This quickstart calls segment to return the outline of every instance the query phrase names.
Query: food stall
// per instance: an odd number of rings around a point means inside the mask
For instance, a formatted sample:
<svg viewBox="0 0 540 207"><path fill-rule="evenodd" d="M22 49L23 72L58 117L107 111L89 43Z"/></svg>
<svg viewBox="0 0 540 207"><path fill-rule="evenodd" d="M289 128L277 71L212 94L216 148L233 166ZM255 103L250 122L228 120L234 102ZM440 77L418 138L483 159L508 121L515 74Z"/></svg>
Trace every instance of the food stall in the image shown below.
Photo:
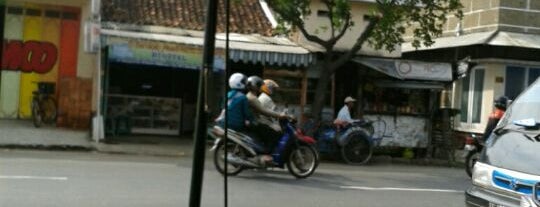
<svg viewBox="0 0 540 207"><path fill-rule="evenodd" d="M395 59L365 58L352 59L370 71L359 85L359 113L367 120L376 121L374 127L376 137L383 137L379 146L415 148L427 148L430 144L434 113L436 113L438 98L439 94L452 79L452 69L449 63L431 63L415 61Z"/></svg>

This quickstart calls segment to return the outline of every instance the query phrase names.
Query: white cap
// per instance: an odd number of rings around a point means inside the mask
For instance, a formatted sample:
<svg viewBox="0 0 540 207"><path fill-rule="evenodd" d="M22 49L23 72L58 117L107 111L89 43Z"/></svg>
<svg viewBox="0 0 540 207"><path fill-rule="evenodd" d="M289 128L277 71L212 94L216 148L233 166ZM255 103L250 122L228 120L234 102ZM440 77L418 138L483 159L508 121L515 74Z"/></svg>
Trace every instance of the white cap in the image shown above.
<svg viewBox="0 0 540 207"><path fill-rule="evenodd" d="M354 102L357 100L349 96L345 98L344 103Z"/></svg>

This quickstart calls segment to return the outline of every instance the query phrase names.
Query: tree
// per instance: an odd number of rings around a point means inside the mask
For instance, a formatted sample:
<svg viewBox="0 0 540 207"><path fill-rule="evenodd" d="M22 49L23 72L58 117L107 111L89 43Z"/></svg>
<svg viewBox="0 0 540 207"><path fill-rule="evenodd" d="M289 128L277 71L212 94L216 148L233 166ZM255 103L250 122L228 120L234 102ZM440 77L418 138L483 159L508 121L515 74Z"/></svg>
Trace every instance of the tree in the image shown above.
<svg viewBox="0 0 540 207"><path fill-rule="evenodd" d="M303 17L308 16L311 12L312 0L266 0L268 4L277 15L279 25L277 31L283 33L289 33L294 30L299 31L306 39L323 47L325 51L322 58L314 67L320 69L321 73L318 81L312 108L312 114L315 119L319 120L324 103L326 91L332 75L358 52L366 41L376 49L384 49L391 52L396 46L404 42L403 35L407 29L412 29L413 37L411 41L413 46L417 48L422 45L428 46L434 43L433 38L441 36L443 26L446 22L449 15L454 15L461 19L463 15L461 10L462 6L459 0L374 0L374 5L368 17L368 23L362 33L358 35L356 41L346 53L334 51L336 43L355 25L352 19L351 6L349 0L313 0L319 1L325 5L328 11L329 27L323 25L319 28L330 32L329 38L321 38L316 33L307 31Z"/></svg>

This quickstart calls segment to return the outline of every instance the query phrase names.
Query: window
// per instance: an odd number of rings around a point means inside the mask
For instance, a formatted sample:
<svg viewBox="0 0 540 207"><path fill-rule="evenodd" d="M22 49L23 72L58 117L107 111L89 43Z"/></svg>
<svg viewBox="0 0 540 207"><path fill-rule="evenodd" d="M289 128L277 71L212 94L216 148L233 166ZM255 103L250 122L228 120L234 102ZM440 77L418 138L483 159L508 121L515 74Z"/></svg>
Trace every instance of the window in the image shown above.
<svg viewBox="0 0 540 207"><path fill-rule="evenodd" d="M484 83L485 69L474 69L469 76L465 77L462 81L462 92L460 105L461 111L460 121L466 123L480 123L481 119L483 88Z"/></svg>
<svg viewBox="0 0 540 207"><path fill-rule="evenodd" d="M540 68L516 67L518 66L508 66L506 69L505 93L505 97L506 96L513 100L528 86L534 82L540 75Z"/></svg>

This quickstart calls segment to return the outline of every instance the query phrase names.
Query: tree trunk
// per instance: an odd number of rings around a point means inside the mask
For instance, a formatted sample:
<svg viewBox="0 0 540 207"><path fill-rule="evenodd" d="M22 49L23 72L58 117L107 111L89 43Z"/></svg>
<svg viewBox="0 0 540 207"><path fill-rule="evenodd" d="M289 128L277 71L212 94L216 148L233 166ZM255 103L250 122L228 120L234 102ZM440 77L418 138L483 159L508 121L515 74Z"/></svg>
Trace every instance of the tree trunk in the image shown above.
<svg viewBox="0 0 540 207"><path fill-rule="evenodd" d="M321 71L317 84L315 95L312 105L312 117L317 121L321 120L322 112L324 105L326 98L327 100L326 93L327 89L328 91L328 86L330 82L332 74L330 72L326 62L325 62L316 67L320 67L320 71Z"/></svg>

